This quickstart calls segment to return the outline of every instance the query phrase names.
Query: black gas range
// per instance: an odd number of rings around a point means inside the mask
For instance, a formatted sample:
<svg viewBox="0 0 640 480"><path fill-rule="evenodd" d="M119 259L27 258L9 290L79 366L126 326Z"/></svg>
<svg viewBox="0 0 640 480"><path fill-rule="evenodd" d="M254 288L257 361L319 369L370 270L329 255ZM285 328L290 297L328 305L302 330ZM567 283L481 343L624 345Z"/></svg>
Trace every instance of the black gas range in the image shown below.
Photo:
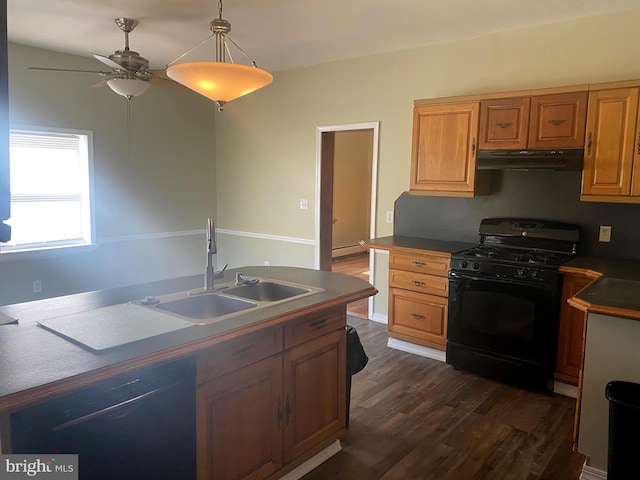
<svg viewBox="0 0 640 480"><path fill-rule="evenodd" d="M459 368L494 377L540 391L551 391L556 351L561 282L558 267L575 256L580 231L577 225L552 221L517 218L489 218L482 220L479 229L480 243L472 248L452 254L449 278L449 302L447 362Z"/></svg>

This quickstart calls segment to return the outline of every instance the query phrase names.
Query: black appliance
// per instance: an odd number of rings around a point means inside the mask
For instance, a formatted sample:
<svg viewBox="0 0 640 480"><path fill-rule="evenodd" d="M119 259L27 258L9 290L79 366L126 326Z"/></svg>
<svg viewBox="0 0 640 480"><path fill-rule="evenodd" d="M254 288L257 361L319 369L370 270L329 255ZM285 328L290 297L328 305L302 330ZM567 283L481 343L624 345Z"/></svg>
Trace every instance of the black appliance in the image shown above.
<svg viewBox="0 0 640 480"><path fill-rule="evenodd" d="M10 424L12 451L18 454L78 454L78 471L80 480L152 479L179 480L193 480L196 474L195 401L195 360L190 358L165 365L123 375L105 382L11 414Z"/></svg>
<svg viewBox="0 0 640 480"><path fill-rule="evenodd" d="M479 150L477 157L478 170L510 170L533 171L581 171L583 167L584 149L548 149L546 150Z"/></svg>
<svg viewBox="0 0 640 480"><path fill-rule="evenodd" d="M520 385L533 390L548 392L552 390L556 353L561 282L558 266L575 256L580 227L570 224L543 220L511 218L490 218L482 220L479 228L480 242L476 247L452 254L449 281L448 320L446 360L452 366Z"/></svg>

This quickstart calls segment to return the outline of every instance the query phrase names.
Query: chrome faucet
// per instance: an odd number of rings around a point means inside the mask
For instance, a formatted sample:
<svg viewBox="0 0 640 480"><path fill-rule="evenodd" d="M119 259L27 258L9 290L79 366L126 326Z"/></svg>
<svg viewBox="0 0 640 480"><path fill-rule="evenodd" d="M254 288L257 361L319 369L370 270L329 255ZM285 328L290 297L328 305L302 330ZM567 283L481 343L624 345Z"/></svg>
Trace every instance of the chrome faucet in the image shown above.
<svg viewBox="0 0 640 480"><path fill-rule="evenodd" d="M228 265L226 265L219 271L215 271L214 268L213 256L217 253L217 248L215 240L215 226L214 221L210 216L207 221L207 234L206 236L207 248L206 247L207 257L204 280L204 291L212 291L214 288L214 279L223 278L224 272Z"/></svg>

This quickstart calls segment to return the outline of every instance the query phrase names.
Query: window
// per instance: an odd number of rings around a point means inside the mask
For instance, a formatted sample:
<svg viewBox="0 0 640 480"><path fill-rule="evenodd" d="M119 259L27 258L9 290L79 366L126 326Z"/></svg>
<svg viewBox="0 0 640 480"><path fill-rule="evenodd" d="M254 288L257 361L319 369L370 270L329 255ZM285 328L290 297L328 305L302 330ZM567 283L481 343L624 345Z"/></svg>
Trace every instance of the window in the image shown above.
<svg viewBox="0 0 640 480"><path fill-rule="evenodd" d="M91 194L92 162L92 132L88 131L42 128L38 129L10 129L10 170L11 216L7 223L12 226L12 240L2 246L2 257L9 256L13 253L55 252L59 253L71 247L91 246L94 235Z"/></svg>

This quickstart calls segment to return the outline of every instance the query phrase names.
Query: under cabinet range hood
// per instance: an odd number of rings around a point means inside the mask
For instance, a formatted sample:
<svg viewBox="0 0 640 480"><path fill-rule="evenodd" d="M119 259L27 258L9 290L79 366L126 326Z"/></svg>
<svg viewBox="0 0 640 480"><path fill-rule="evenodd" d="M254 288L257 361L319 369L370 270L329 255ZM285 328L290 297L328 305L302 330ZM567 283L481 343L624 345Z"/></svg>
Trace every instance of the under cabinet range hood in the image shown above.
<svg viewBox="0 0 640 480"><path fill-rule="evenodd" d="M577 171L582 170L584 151L583 149L550 149L546 150L479 150L477 156L477 161L478 169L487 170L509 170L532 171Z"/></svg>

